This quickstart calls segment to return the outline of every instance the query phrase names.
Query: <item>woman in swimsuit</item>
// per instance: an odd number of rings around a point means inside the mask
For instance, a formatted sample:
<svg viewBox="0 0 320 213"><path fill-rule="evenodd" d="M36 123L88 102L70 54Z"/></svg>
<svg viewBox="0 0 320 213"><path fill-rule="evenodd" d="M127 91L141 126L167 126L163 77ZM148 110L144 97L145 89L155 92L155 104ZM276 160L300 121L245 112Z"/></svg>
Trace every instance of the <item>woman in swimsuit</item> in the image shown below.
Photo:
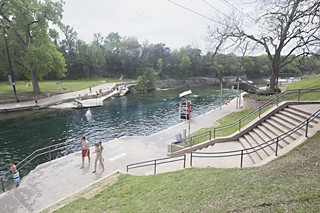
<svg viewBox="0 0 320 213"><path fill-rule="evenodd" d="M104 148L101 141L100 140L99 144L101 151L101 157L102 161L104 161L104 157L103 159L102 154L104 150Z"/></svg>
<svg viewBox="0 0 320 213"><path fill-rule="evenodd" d="M95 173L96 171L97 163L99 159L99 161L102 167L102 171L104 171L104 165L102 155L102 151L98 143L96 143L95 146L95 151L96 155L94 165L94 171L91 173Z"/></svg>

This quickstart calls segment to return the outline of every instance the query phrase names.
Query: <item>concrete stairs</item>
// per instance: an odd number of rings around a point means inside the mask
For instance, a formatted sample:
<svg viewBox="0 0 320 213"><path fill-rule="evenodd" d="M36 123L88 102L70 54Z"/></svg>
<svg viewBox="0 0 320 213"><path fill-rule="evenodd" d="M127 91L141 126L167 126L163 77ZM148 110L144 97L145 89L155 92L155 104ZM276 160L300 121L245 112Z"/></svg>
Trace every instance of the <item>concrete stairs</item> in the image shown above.
<svg viewBox="0 0 320 213"><path fill-rule="evenodd" d="M303 122L311 115L320 109L320 103L315 103L311 104L310 103L295 105L290 104L274 109L270 112L265 113L260 119L256 119L246 126L242 128L242 131L225 138L220 138L190 147L176 153L172 157L177 157L182 155L186 155L186 161L185 166L187 169L192 161L192 167L197 167L202 168L206 167L225 168L233 168L259 166L271 161L277 156L275 154L277 150L278 155L282 155L301 143L306 139L305 134L306 128L304 127L297 131L278 141L278 150L276 147L276 143L272 144L277 137L293 129ZM157 163L156 169L156 173L170 172L183 169L184 161L177 161L167 163L161 162ZM320 131L320 116L319 116L309 123L308 132L308 136L313 135L316 131ZM130 173L138 175L152 175L154 172L154 166L151 164L150 166L132 170ZM194 152L192 159L190 152ZM240 156L243 151L243 158ZM224 155L231 155L227 157Z"/></svg>
<svg viewBox="0 0 320 213"><path fill-rule="evenodd" d="M238 140L233 142L240 144L247 154L245 158L247 164L255 165L268 158L275 155L276 149L276 144L274 144L267 146L266 142L271 143L276 140L271 140L282 134L287 132L297 126L302 122L306 120L313 112L309 112L303 109L303 105L299 106L293 105L294 106L289 106L274 114L266 118L260 123L252 127L251 130L246 133L242 136L238 138ZM278 141L278 151L284 148L300 138L305 136L306 127L304 127L299 130L293 133L287 137ZM217 152L221 151L216 148L218 143L207 147L199 149L195 152ZM318 117L309 123L309 128L313 128L320 122L320 118Z"/></svg>

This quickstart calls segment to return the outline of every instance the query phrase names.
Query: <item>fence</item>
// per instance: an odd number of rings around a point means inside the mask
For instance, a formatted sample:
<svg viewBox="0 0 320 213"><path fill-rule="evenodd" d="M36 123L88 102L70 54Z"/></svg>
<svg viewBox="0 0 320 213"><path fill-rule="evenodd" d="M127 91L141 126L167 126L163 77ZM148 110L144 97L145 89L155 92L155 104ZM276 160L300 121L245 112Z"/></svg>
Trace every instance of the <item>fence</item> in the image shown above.
<svg viewBox="0 0 320 213"><path fill-rule="evenodd" d="M275 138L269 140L264 143L255 146L250 148L240 150L236 150L223 152L191 152L190 159L190 165L192 168L193 162L193 158L217 158L222 157L226 158L227 157L240 156L240 168L244 167L243 166L243 159L244 155L248 155L263 149L274 144L276 144L275 153L276 157L278 155L279 143L279 141L287 137L296 132L304 127L305 127L305 137L308 137L309 123L312 121L320 115L320 108L319 110L310 116L304 121L297 126L293 128L287 132L280 135Z"/></svg>

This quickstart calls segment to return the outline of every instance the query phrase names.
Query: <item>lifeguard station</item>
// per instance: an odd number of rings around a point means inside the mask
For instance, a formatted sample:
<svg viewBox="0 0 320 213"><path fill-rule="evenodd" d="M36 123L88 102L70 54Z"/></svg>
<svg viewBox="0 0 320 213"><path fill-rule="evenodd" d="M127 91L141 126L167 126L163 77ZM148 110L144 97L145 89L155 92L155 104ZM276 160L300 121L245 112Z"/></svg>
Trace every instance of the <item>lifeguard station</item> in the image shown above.
<svg viewBox="0 0 320 213"><path fill-rule="evenodd" d="M192 93L191 89L180 94L179 95L180 100L179 105L179 120L185 121L190 119L191 115L191 102L190 100L186 100L186 96L192 94Z"/></svg>

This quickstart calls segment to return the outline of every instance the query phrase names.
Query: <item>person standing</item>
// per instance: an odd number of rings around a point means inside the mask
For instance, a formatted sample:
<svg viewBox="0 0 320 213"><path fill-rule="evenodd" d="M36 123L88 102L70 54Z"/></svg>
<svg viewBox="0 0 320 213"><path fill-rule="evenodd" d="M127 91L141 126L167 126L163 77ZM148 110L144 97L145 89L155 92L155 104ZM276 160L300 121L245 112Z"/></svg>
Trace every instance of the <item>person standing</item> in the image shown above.
<svg viewBox="0 0 320 213"><path fill-rule="evenodd" d="M100 140L99 144L101 151L101 157L102 161L104 161L104 157L103 159L102 155L104 148L101 141Z"/></svg>
<svg viewBox="0 0 320 213"><path fill-rule="evenodd" d="M20 187L19 186L20 179L19 172L16 167L13 161L10 161L10 169L12 173L14 182L16 187Z"/></svg>
<svg viewBox="0 0 320 213"><path fill-rule="evenodd" d="M89 143L85 136L83 136L82 139L82 164L81 168L85 167L84 166L85 157L87 156L88 158L88 162L90 165L90 150Z"/></svg>
<svg viewBox="0 0 320 213"><path fill-rule="evenodd" d="M91 173L95 173L96 171L97 163L99 159L99 161L102 167L102 173L104 170L104 164L102 156L102 152L101 148L97 142L95 145L95 151L96 155L94 165L94 171Z"/></svg>

